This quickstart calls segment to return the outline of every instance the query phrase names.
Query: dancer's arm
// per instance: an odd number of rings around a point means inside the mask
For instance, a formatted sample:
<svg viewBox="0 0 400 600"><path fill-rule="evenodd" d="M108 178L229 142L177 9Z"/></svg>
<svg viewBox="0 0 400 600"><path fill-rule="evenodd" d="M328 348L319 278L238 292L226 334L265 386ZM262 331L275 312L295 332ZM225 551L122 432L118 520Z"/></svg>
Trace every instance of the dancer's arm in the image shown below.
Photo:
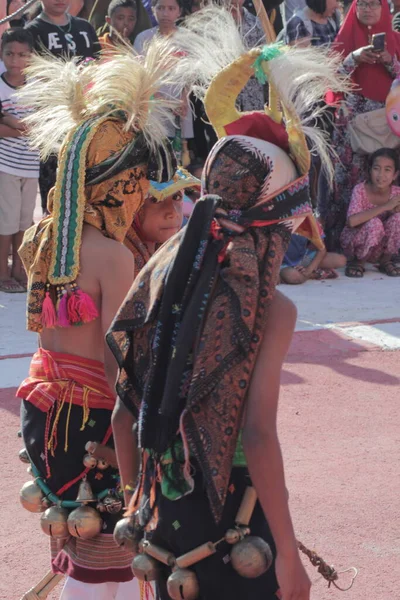
<svg viewBox="0 0 400 600"><path fill-rule="evenodd" d="M112 421L114 440L121 480L126 506L127 506L131 497L135 487L139 464L136 435L133 431L133 426L135 422L133 415L118 397L117 402L113 412Z"/></svg>
<svg viewBox="0 0 400 600"><path fill-rule="evenodd" d="M277 430L277 412L282 364L290 344L296 320L296 310L292 302L277 292L271 306L263 340L250 386L243 436L243 443L250 475L272 532L277 549L276 572L283 600L309 600L310 583L299 556L288 504L288 496L285 484L283 463Z"/></svg>

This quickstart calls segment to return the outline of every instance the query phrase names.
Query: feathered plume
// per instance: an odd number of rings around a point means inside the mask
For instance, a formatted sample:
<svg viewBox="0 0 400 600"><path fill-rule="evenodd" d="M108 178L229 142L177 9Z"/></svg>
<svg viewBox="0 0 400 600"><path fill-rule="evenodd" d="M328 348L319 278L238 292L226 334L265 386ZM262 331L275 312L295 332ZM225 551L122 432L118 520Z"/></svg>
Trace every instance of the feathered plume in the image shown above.
<svg viewBox="0 0 400 600"><path fill-rule="evenodd" d="M345 93L351 91L352 87L350 80L338 74L341 61L340 56L323 47L313 48L288 47L277 44L266 46L263 55L268 65L268 81L276 89L281 105L286 108L286 119L291 114L296 114L304 134L309 138L312 151L316 151L320 155L328 177L332 178L332 152L327 138L323 131L313 126L316 117L324 113L324 108L319 108L328 90ZM189 16L174 37L174 42L183 50L183 57L176 68L187 74L187 85L192 88L196 96L203 99L213 78L225 68L249 50L230 12L223 8L212 6Z"/></svg>
<svg viewBox="0 0 400 600"><path fill-rule="evenodd" d="M28 127L30 141L33 147L39 149L43 159L58 151L67 133L85 118L124 115L126 130L141 131L151 149L155 149L167 135L166 124L174 119L173 110L179 107L184 83L188 78L173 66L180 60L176 45L163 38L156 37L150 43L144 56L136 56L131 46L122 44L111 53L108 49L102 60L83 65L79 64L76 59L65 60L48 55L34 56L27 70L27 83L19 93L20 102L31 109L31 114L25 121Z"/></svg>
<svg viewBox="0 0 400 600"><path fill-rule="evenodd" d="M214 5L202 9L187 18L170 41L182 50L183 59L174 67L182 72L182 76L186 76L187 80L186 85L191 87L196 96L203 99L213 77L219 72L243 54L249 49L230 11Z"/></svg>
<svg viewBox="0 0 400 600"><path fill-rule="evenodd" d="M155 36L148 47L144 56L138 56L133 53L131 47L120 45L111 58L104 61L93 72L90 86L86 95L88 116L105 115L112 116L119 112L124 112L126 119L126 130L141 131L149 147L154 149L167 134L166 125L168 121L173 122L173 110L180 106L180 98L183 88L182 82L186 79L180 70L173 68L180 59L176 46L164 38Z"/></svg>
<svg viewBox="0 0 400 600"><path fill-rule="evenodd" d="M21 104L26 105L31 111L29 116L24 119L28 128L31 145L40 151L41 158L45 160L51 154L58 151L67 133L80 122L84 115L85 111L84 89L88 83L88 71L80 66L76 59L68 60L53 57L50 53L42 56L34 55L31 60L30 65L26 70L27 82L17 93Z"/></svg>

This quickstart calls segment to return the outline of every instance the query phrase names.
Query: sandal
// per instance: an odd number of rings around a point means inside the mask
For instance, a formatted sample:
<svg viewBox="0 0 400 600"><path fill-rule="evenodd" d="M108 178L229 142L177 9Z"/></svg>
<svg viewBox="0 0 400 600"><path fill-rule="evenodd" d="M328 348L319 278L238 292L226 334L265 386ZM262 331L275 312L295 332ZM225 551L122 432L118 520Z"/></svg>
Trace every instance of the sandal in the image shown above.
<svg viewBox="0 0 400 600"><path fill-rule="evenodd" d="M364 275L365 270L362 264L357 261L348 261L345 270L345 274L347 277L354 278L362 278Z"/></svg>
<svg viewBox="0 0 400 600"><path fill-rule="evenodd" d="M26 290L19 282L12 278L7 278L9 279L0 280L0 290L1 292L10 293L22 293L26 291Z"/></svg>
<svg viewBox="0 0 400 600"><path fill-rule="evenodd" d="M400 267L396 265L393 261L391 261L391 260L379 265L379 270L380 272L385 274L390 277L400 277Z"/></svg>

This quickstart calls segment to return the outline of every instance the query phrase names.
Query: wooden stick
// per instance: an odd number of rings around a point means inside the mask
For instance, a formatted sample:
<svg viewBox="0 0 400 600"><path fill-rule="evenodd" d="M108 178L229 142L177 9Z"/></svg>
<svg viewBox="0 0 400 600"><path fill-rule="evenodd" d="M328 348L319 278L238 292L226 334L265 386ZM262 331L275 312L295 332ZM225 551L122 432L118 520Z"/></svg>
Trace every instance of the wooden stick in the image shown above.
<svg viewBox="0 0 400 600"><path fill-rule="evenodd" d="M52 573L54 572L49 571L41 580L36 586L32 588L22 596L21 600L45 600L49 594L57 585L63 578L63 575L57 574Z"/></svg>
<svg viewBox="0 0 400 600"><path fill-rule="evenodd" d="M259 18L264 31L267 43L274 43L276 39L275 31L268 16L267 12L262 1L263 0L252 0L258 17Z"/></svg>

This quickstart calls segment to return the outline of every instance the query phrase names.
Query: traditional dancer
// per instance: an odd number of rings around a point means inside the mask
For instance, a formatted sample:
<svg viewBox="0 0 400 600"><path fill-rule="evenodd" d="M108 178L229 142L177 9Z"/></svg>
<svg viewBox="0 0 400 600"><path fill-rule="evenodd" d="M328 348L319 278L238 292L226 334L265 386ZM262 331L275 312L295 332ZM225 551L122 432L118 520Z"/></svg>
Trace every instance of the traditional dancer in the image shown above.
<svg viewBox="0 0 400 600"><path fill-rule="evenodd" d="M279 591L283 599L309 600L310 583L299 557L289 509L276 422L281 367L293 333L296 311L291 302L275 290L281 262L293 230L308 236L319 249L322 245L309 201L308 176L310 161L302 121L328 88L342 89L344 83L336 77L336 62L318 49L291 49L274 45L246 52L231 16L217 9L206 9L191 19L175 42L186 51L187 66L195 64L196 85L208 89L205 98L206 112L220 139L210 153L202 175L203 198L197 202L187 227L164 245L138 275L106 338L120 368L117 384L118 399L112 420L122 480L133 492L138 466L129 425L136 419L141 468L129 511L135 523L119 530L119 539L141 540L132 566L134 573L144 581L156 580L161 599L272 600ZM266 112L239 113L235 107L237 96L250 77L255 75L261 83L268 81L272 95ZM326 158L326 147L318 131L310 131L320 153Z"/></svg>
<svg viewBox="0 0 400 600"><path fill-rule="evenodd" d="M20 252L28 277L27 328L38 333L40 346L32 360L29 376L20 386L16 396L22 399L21 417L24 442L35 480L24 485L21 491L21 503L29 510L42 513L41 528L51 536L52 572L68 575L62 595L63 600L74 598L118 599L135 597L130 566L132 554L114 543L112 533L123 503L112 445L111 415L115 402L115 394L109 384L115 381L116 373L111 370L107 381L104 365L106 353L104 335L134 278L134 257L122 243L148 193L150 180L159 182L172 180L176 163L162 124L167 107L162 101L153 99L160 86L172 81L174 57L156 40L145 58L134 57L128 49L101 63L85 67L51 58L36 57L28 71L28 82L21 96L29 101L34 113L27 121L32 142L45 157L61 143L57 181L49 196L49 216L26 232Z"/></svg>

